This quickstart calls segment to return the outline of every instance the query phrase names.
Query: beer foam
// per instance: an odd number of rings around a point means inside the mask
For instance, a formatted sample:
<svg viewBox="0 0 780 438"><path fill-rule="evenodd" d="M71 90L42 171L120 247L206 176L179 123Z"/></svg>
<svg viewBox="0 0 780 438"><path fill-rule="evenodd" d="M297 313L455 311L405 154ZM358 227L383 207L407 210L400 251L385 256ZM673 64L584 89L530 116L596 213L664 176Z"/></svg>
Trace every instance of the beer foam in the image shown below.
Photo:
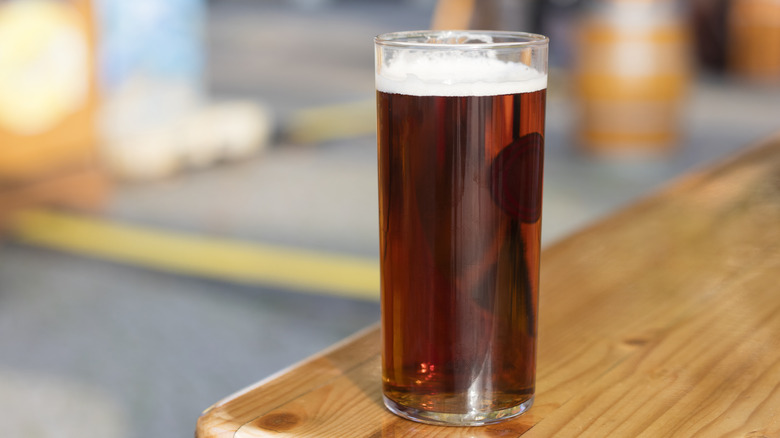
<svg viewBox="0 0 780 438"><path fill-rule="evenodd" d="M547 88L547 75L519 62L507 62L475 52L461 51L443 51L439 53L404 52L394 54L393 58L385 61L376 75L376 90L388 93L422 96L488 96L523 93L541 90Z"/></svg>

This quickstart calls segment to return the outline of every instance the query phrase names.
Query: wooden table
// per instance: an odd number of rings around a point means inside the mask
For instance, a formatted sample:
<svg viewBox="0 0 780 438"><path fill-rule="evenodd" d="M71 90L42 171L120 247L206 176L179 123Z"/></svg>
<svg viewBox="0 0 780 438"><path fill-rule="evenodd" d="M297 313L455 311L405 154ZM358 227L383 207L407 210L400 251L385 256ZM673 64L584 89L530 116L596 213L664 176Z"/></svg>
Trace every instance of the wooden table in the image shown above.
<svg viewBox="0 0 780 438"><path fill-rule="evenodd" d="M382 405L380 388L379 329L375 326L295 366L219 402L204 412L197 424L196 437L517 437L770 437L780 437L780 135L718 165L690 174L653 196L545 250L542 259L537 401L528 413L508 422L483 427L461 428L420 425L391 415Z"/></svg>

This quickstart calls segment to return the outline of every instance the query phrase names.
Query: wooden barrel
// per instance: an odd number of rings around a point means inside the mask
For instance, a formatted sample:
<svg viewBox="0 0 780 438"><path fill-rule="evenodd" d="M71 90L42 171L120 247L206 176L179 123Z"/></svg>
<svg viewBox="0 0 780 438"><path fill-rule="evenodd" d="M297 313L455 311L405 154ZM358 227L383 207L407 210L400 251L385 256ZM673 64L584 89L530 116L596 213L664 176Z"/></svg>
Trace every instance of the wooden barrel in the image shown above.
<svg viewBox="0 0 780 438"><path fill-rule="evenodd" d="M636 155L658 155L674 150L680 135L681 108L690 80L690 40L683 18L672 0L605 0L596 3L579 24L573 50L573 78L579 117L577 137L581 146L589 153L617 156Z"/></svg>
<svg viewBox="0 0 780 438"><path fill-rule="evenodd" d="M780 0L733 0L729 17L729 36L728 60L730 70L740 76L753 80L764 82L780 83Z"/></svg>

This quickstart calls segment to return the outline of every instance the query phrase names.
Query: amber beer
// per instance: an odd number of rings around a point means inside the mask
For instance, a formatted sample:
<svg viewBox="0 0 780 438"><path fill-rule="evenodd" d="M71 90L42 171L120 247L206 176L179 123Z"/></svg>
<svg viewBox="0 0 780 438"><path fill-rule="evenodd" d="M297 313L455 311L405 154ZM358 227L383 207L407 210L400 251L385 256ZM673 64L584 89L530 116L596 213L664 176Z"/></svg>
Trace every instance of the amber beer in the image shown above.
<svg viewBox="0 0 780 438"><path fill-rule="evenodd" d="M377 83L383 366L383 387L386 406L396 414L418 421L440 424L481 425L520 414L529 407L534 397L543 155L546 90L546 65L536 70L520 62L515 73L492 79L491 74L512 64L490 55L482 59L472 51L461 57L456 46L427 58L416 52L409 64L413 70L429 62L436 65L404 76L386 65L377 65ZM510 35L501 34L465 45L494 45ZM523 35L523 41L531 40L531 51L542 40L546 57L546 38ZM378 63L390 57L403 65L403 55L378 52ZM432 45L454 41L439 37Z"/></svg>

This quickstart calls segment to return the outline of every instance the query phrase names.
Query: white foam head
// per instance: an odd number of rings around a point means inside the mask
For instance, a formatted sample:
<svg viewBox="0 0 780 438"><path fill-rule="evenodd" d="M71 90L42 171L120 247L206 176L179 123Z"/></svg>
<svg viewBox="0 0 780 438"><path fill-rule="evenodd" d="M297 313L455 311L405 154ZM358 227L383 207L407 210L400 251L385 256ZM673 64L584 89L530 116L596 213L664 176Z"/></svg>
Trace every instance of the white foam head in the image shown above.
<svg viewBox="0 0 780 438"><path fill-rule="evenodd" d="M537 91L547 87L547 75L519 62L507 62L487 55L483 52L469 51L410 51L397 51L391 59L385 59L376 74L376 87L378 91L389 93L423 96L487 96L513 94Z"/></svg>

